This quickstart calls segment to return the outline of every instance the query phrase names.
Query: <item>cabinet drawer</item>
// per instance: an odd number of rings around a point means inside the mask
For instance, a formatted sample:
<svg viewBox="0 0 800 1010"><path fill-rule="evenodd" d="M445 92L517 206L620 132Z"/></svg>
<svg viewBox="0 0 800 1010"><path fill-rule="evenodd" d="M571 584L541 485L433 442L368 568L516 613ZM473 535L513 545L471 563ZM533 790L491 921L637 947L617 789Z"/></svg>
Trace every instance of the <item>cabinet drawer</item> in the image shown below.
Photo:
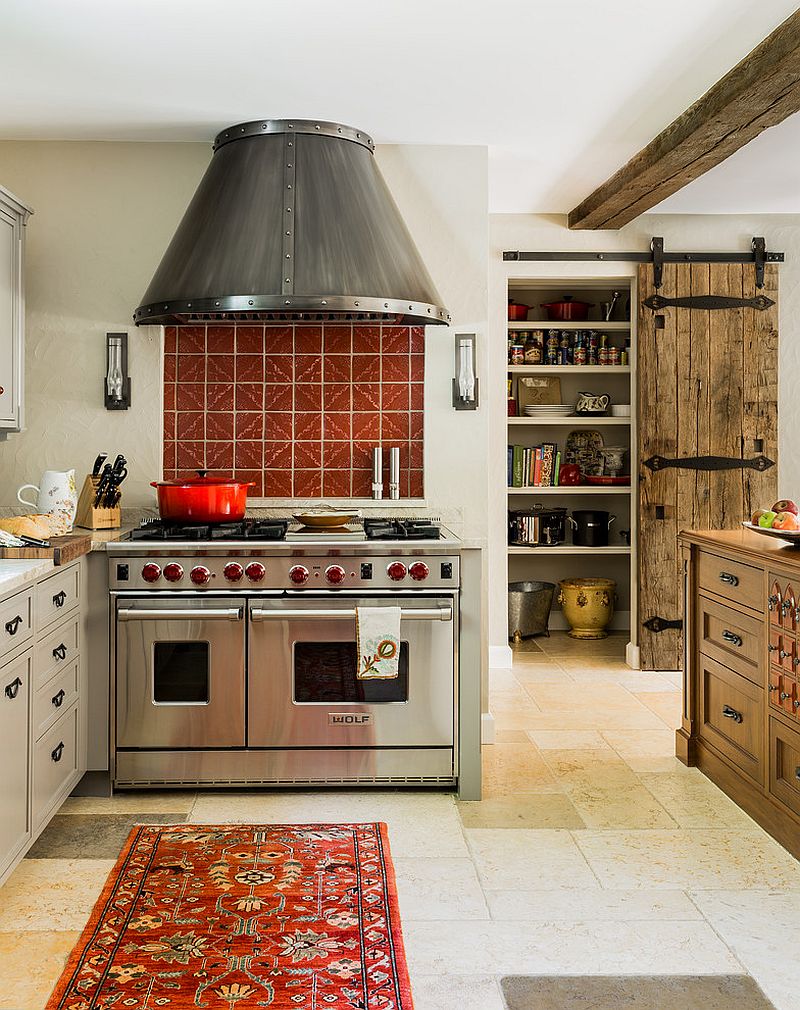
<svg viewBox="0 0 800 1010"><path fill-rule="evenodd" d="M79 604L79 565L73 565L65 570L47 578L37 585L35 589L35 597L37 624L38 628L46 628Z"/></svg>
<svg viewBox="0 0 800 1010"><path fill-rule="evenodd" d="M57 798L78 768L78 706L74 705L35 743L33 753L33 823L35 829L49 812Z"/></svg>
<svg viewBox="0 0 800 1010"><path fill-rule="evenodd" d="M779 628L770 626L769 636L768 651L771 665L780 669L789 674L793 675L797 672L797 668L800 664L798 660L797 642L793 633L785 632Z"/></svg>
<svg viewBox="0 0 800 1010"><path fill-rule="evenodd" d="M68 709L77 701L79 690L79 661L74 659L71 665L62 670L36 691L34 701L34 740L38 740L60 717Z"/></svg>
<svg viewBox="0 0 800 1010"><path fill-rule="evenodd" d="M761 664L763 657L763 620L745 615L700 594L698 601L698 621L699 649L703 654L728 666L758 685L762 685Z"/></svg>
<svg viewBox="0 0 800 1010"><path fill-rule="evenodd" d="M705 589L719 596L758 611L762 611L764 604L763 574L762 570L703 551L699 556L697 567L698 583L701 589Z"/></svg>
<svg viewBox="0 0 800 1010"><path fill-rule="evenodd" d="M800 816L800 732L786 726L779 720L770 717L769 726L770 748L769 789L771 794Z"/></svg>
<svg viewBox="0 0 800 1010"><path fill-rule="evenodd" d="M33 590L26 590L13 596L0 605L0 663L10 654L32 638L33 632L33 611L32 602Z"/></svg>
<svg viewBox="0 0 800 1010"><path fill-rule="evenodd" d="M749 680L701 654L699 658L698 692L699 737L724 755L756 782L762 782L764 721L763 704L764 692Z"/></svg>
<svg viewBox="0 0 800 1010"><path fill-rule="evenodd" d="M28 804L28 771L29 759L28 736L28 720L30 701L30 675L33 655L29 651L6 665L0 675L0 774L0 878L6 865L13 859L29 835Z"/></svg>
<svg viewBox="0 0 800 1010"><path fill-rule="evenodd" d="M75 660L79 651L80 620L78 614L74 613L56 626L37 642L34 648L34 675L36 687L41 686L57 672L65 668Z"/></svg>

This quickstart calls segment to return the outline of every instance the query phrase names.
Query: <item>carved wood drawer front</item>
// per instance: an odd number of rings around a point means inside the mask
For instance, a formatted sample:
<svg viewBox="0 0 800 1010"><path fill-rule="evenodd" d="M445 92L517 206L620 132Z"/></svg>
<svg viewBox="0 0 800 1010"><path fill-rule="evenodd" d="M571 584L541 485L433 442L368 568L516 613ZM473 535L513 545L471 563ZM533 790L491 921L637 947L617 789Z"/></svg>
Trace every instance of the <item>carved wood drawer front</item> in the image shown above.
<svg viewBox="0 0 800 1010"><path fill-rule="evenodd" d="M699 587L728 600L761 612L764 606L763 591L763 572L759 569L703 551L699 555L697 569Z"/></svg>
<svg viewBox="0 0 800 1010"><path fill-rule="evenodd" d="M764 722L762 710L764 691L749 680L707 657L699 655L698 693L699 737L729 759L754 781L761 783L764 752Z"/></svg>
<svg viewBox="0 0 800 1010"><path fill-rule="evenodd" d="M767 599L767 609L770 626L776 628L780 627L790 635L797 633L798 621L798 599L793 585L784 577L770 573L768 577L769 589Z"/></svg>
<svg viewBox="0 0 800 1010"><path fill-rule="evenodd" d="M698 598L698 621L699 649L705 655L720 662L746 677L759 686L763 686L763 678L760 670L763 652L763 619L749 616L715 601L701 594Z"/></svg>
<svg viewBox="0 0 800 1010"><path fill-rule="evenodd" d="M781 711L795 719L800 720L800 684L796 678L774 668L769 668L768 699L771 707Z"/></svg>
<svg viewBox="0 0 800 1010"><path fill-rule="evenodd" d="M770 626L768 649L770 664L791 675L795 676L799 665L798 656L797 641L795 635Z"/></svg>
<svg viewBox="0 0 800 1010"><path fill-rule="evenodd" d="M769 731L770 739L770 756L769 785L770 793L800 816L800 732L788 727L779 720L771 718Z"/></svg>

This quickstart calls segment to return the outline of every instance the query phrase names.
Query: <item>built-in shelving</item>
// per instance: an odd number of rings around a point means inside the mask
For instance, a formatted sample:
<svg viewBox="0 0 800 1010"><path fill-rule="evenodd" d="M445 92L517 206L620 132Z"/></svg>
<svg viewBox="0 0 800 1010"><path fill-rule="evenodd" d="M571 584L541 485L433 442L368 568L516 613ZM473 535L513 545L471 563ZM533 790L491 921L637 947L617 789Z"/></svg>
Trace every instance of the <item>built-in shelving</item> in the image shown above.
<svg viewBox="0 0 800 1010"><path fill-rule="evenodd" d="M514 374L625 374L631 374L631 365L522 365L507 365L507 372Z"/></svg>
<svg viewBox="0 0 800 1010"><path fill-rule="evenodd" d="M565 417L561 416L549 417L508 417L508 425L536 425L540 426L561 425L575 427L576 425L589 427L609 425L631 425L631 417L625 417L573 415Z"/></svg>
<svg viewBox="0 0 800 1010"><path fill-rule="evenodd" d="M632 549L626 546L586 547L567 544L552 546L519 546L509 545L508 550L508 555L568 555L572 556L585 554L592 555L630 555Z"/></svg>
<svg viewBox="0 0 800 1010"><path fill-rule="evenodd" d="M570 486L565 485L552 487L508 487L508 495L558 495L562 496L581 495L590 495L625 494L630 495L632 488L628 486Z"/></svg>
<svg viewBox="0 0 800 1010"><path fill-rule="evenodd" d="M627 321L618 321L602 322L598 320L586 321L527 320L529 321L508 321L507 325L509 330L554 329L563 330L596 330L602 332L625 332L631 330L631 323Z"/></svg>

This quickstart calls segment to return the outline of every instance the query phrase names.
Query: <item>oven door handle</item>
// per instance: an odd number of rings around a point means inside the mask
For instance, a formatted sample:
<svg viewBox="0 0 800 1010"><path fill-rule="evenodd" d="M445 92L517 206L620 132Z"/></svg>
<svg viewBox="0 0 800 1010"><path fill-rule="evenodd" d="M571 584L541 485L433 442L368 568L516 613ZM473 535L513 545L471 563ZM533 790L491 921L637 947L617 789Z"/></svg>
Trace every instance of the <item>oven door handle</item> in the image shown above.
<svg viewBox="0 0 800 1010"><path fill-rule="evenodd" d="M207 621L211 620L222 621L241 621L243 616L243 608L210 609L175 608L171 609L152 609L118 608L117 613L119 621L161 621L192 620Z"/></svg>
<svg viewBox="0 0 800 1010"><path fill-rule="evenodd" d="M308 619L315 620L338 620L345 619L356 620L356 609L271 609L267 610L254 608L249 611L253 621L279 621ZM453 615L452 606L427 609L414 609L410 608L401 610L401 619L416 621L438 621L447 622L452 621Z"/></svg>

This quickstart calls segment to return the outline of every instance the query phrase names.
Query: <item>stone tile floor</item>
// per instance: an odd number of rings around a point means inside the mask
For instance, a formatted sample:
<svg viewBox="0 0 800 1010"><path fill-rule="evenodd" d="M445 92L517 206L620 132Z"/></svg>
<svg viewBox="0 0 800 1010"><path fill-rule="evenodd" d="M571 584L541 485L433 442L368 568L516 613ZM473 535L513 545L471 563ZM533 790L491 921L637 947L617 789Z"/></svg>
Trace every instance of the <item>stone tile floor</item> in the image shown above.
<svg viewBox="0 0 800 1010"><path fill-rule="evenodd" d="M796 951L800 927L800 865L706 779L671 756L680 707L678 674L634 672L623 664L624 638L581 644L557 633L516 650L513 669L491 673L491 707L496 719L497 743L484 749L484 800L461 804L448 795L424 792L170 793L127 794L111 799L71 798L0 893L0 1010L41 1010L130 827L138 821L387 821L398 878L403 926L417 1010L503 1010L498 978L505 974L751 974L779 1010L797 1008L800 972Z"/></svg>

